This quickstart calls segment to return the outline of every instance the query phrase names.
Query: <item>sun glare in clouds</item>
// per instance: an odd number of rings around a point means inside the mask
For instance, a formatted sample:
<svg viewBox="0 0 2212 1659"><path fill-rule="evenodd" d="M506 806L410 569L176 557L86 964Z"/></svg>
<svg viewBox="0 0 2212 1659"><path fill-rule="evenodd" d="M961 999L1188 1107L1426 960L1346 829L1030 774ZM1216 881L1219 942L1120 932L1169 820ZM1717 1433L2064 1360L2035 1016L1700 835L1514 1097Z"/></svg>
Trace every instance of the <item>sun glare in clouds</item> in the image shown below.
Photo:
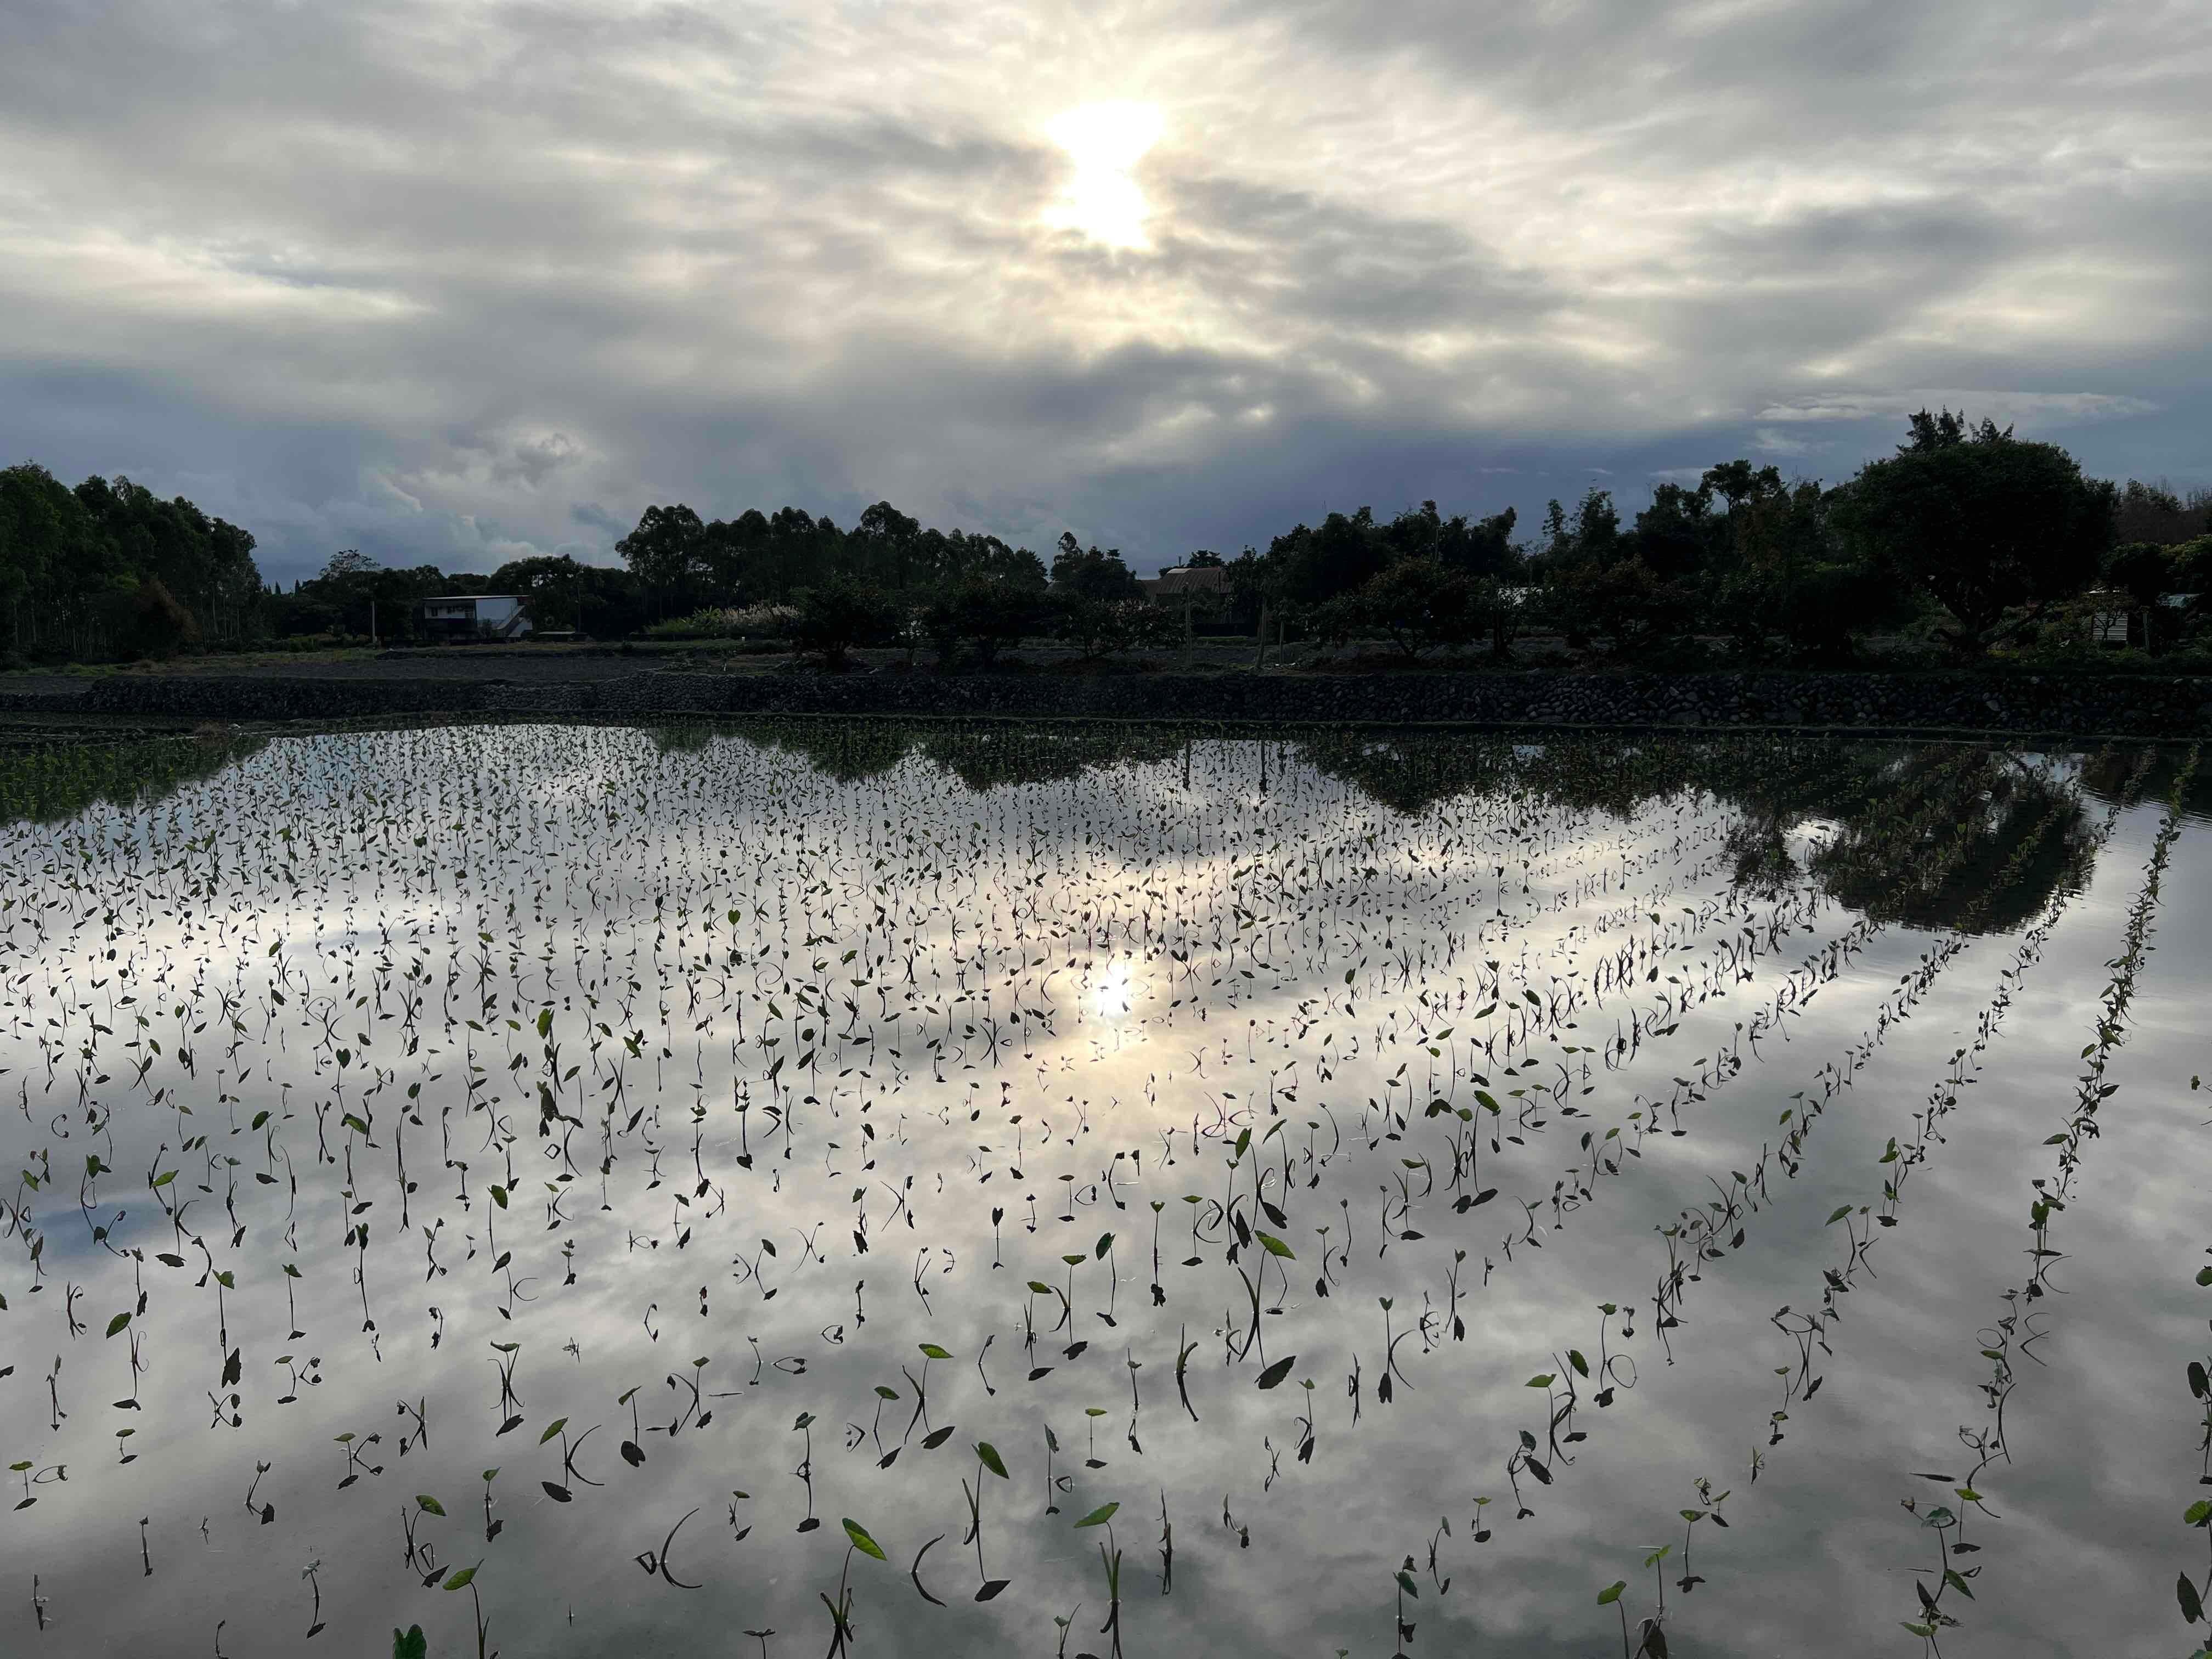
<svg viewBox="0 0 2212 1659"><path fill-rule="evenodd" d="M1114 1018L1127 1015L1131 1012L1135 988L1129 965L1126 961L1117 961L1110 964L1097 983L1095 994L1098 1012L1103 1018Z"/></svg>
<svg viewBox="0 0 2212 1659"><path fill-rule="evenodd" d="M1048 125L1046 131L1070 158L1074 170L1063 197L1046 215L1047 224L1073 230L1097 242L1115 248L1146 248L1151 246L1145 228L1149 206L1130 171L1159 137L1163 122L1157 106L1139 102L1113 101L1084 105L1066 112Z"/></svg>

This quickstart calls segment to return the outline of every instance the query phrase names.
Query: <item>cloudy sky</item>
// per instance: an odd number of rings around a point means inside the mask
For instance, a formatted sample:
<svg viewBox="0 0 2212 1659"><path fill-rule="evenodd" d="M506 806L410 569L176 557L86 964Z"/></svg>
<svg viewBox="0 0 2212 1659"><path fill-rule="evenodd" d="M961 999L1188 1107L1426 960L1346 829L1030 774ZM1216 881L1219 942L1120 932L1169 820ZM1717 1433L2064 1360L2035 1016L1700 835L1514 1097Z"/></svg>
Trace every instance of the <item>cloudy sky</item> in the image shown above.
<svg viewBox="0 0 2212 1659"><path fill-rule="evenodd" d="M306 574L338 546L463 570L556 549L600 562L647 503L682 499L711 517L793 502L848 523L870 501L1043 547L1066 526L1152 568L1195 546L1236 549L1334 507L1540 512L1595 480L1632 510L1656 480L1738 454L1832 481L1893 444L1910 409L1945 400L2066 445L2096 473L2212 484L2211 7L2198 0L1392 0L624 3L623 0L213 0L64 3L0 3L0 458L134 478L246 526L272 577Z"/></svg>

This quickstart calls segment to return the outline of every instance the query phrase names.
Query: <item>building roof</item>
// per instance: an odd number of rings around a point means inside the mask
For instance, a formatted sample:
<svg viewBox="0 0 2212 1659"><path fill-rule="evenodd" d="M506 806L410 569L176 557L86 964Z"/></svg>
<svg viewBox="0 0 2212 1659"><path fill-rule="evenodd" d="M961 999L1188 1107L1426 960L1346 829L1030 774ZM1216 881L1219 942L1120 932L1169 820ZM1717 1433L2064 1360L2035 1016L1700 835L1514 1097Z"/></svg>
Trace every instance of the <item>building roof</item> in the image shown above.
<svg viewBox="0 0 2212 1659"><path fill-rule="evenodd" d="M1175 567L1164 569L1153 578L1139 579L1140 586L1154 594L1171 594L1224 589L1228 586L1229 573L1224 566Z"/></svg>

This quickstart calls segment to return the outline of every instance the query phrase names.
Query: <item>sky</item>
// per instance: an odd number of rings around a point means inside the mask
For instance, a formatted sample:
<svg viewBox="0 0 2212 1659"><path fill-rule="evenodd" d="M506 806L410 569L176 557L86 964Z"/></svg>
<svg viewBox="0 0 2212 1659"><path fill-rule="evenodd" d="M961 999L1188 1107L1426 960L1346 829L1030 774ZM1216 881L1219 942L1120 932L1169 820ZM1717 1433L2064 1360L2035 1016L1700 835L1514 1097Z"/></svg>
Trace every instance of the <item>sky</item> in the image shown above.
<svg viewBox="0 0 2212 1659"><path fill-rule="evenodd" d="M37 460L66 480L120 473L246 526L272 580L309 575L339 547L460 572L556 550L601 563L647 504L684 501L708 518L794 504L849 526L869 502L1044 550L1066 528L1152 570L1199 546L1230 552L1334 509L1541 512L1595 483L1632 514L1655 485L1735 456L1833 483L1895 446L1911 410L1946 404L2065 446L2095 475L2212 485L2211 8L2200 0L1108 0L623 3L619 0L120 0L67 4L0 3L0 462Z"/></svg>

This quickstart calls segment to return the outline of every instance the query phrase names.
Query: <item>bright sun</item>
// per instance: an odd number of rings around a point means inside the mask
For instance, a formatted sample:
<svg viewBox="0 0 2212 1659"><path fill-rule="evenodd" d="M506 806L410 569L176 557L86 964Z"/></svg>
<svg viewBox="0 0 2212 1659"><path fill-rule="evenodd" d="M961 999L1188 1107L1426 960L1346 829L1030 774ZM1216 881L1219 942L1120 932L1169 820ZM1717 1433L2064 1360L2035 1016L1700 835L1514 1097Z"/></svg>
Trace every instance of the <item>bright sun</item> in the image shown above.
<svg viewBox="0 0 2212 1659"><path fill-rule="evenodd" d="M1087 104L1068 111L1048 125L1047 132L1068 155L1075 169L1062 198L1047 214L1047 223L1074 230L1093 240L1111 247L1145 248L1151 246L1145 228L1149 205L1129 172L1158 140L1163 125L1158 107L1142 102L1113 101Z"/></svg>
<svg viewBox="0 0 2212 1659"><path fill-rule="evenodd" d="M1109 965L1096 986L1096 1000L1100 1016L1109 1018L1118 1018L1130 1013L1135 988L1128 963L1117 960Z"/></svg>

